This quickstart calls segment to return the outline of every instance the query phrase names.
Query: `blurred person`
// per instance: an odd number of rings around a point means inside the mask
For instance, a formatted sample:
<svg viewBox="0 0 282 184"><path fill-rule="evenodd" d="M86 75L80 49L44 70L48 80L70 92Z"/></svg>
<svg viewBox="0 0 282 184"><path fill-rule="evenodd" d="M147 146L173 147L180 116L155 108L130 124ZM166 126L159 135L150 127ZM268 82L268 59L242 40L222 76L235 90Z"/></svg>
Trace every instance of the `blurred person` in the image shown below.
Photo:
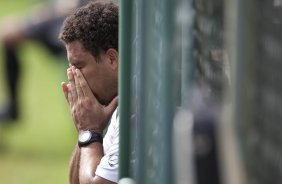
<svg viewBox="0 0 282 184"><path fill-rule="evenodd" d="M3 44L4 63L6 84L8 89L8 95L6 104L0 107L0 123L9 122L12 120L16 120L19 116L19 106L18 93L19 95L18 85L20 78L21 69L20 64L21 59L19 53L20 47L25 41L32 40L38 41L54 54L59 56L64 53L64 48L57 38L63 21L69 12L84 2L81 0L53 0L47 4L45 3L36 5L24 19L19 18L7 17L1 27L2 31L1 40Z"/></svg>
<svg viewBox="0 0 282 184"><path fill-rule="evenodd" d="M79 136L78 143L74 149L70 164L70 183L73 184L108 184L117 183L118 179L118 160L119 138L119 124L117 108L118 80L118 7L115 2L107 1L94 1L80 8L66 19L59 37L66 47L68 59L70 66L67 70L68 83L62 82L62 88L69 105L75 127ZM103 132L108 125L107 133L103 139Z"/></svg>

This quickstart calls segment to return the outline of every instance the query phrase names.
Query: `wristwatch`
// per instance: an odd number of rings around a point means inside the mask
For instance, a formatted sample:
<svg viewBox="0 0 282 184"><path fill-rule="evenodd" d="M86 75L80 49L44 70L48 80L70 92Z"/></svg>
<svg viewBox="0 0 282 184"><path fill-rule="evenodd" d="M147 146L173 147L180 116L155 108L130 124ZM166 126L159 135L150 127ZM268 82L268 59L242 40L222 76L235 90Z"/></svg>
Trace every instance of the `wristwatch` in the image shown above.
<svg viewBox="0 0 282 184"><path fill-rule="evenodd" d="M103 138L101 134L99 133L87 130L88 131L82 131L79 135L78 139L78 143L79 147L87 146L88 145L94 142L98 142L102 144L103 144Z"/></svg>

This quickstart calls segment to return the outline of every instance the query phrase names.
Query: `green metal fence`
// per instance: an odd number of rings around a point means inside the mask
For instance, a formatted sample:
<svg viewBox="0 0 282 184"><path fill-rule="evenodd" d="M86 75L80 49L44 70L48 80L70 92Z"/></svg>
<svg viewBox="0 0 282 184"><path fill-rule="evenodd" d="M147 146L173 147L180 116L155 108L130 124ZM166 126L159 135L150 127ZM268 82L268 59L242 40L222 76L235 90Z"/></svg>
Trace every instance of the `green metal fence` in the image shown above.
<svg viewBox="0 0 282 184"><path fill-rule="evenodd" d="M281 90L281 62L282 0L245 1L241 0L174 0L137 0L131 1L121 0L120 37L120 106L121 115L120 178L128 177L133 178L136 183L156 184L189 183L278 183L282 183L281 140L281 122L282 118L280 111L282 105Z"/></svg>

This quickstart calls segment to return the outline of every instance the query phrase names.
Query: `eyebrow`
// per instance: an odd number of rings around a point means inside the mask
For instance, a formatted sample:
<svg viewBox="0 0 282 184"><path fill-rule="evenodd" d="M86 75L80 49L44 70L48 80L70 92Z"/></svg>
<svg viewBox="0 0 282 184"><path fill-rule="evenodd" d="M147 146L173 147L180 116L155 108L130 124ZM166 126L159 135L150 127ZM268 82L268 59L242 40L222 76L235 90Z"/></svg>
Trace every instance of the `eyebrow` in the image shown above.
<svg viewBox="0 0 282 184"><path fill-rule="evenodd" d="M79 65L83 62L81 61L72 61L74 62L70 62L70 64L75 66L78 65Z"/></svg>

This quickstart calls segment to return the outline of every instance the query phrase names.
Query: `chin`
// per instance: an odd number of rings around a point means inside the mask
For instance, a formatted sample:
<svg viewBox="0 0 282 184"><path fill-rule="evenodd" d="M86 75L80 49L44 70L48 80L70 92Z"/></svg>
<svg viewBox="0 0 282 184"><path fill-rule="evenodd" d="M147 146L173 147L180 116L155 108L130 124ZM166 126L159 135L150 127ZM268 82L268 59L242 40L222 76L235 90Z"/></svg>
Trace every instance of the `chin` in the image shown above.
<svg viewBox="0 0 282 184"><path fill-rule="evenodd" d="M101 104L106 106L110 104L112 101L117 95L116 93L115 95L114 95L106 100L101 100L99 101Z"/></svg>
<svg viewBox="0 0 282 184"><path fill-rule="evenodd" d="M104 100L98 97L96 97L96 98L100 104L105 106L109 104Z"/></svg>
<svg viewBox="0 0 282 184"><path fill-rule="evenodd" d="M110 103L100 100L99 100L100 104L104 106L106 106Z"/></svg>
<svg viewBox="0 0 282 184"><path fill-rule="evenodd" d="M102 105L106 105L105 100L102 100L96 93L92 92L95 97L100 104Z"/></svg>
<svg viewBox="0 0 282 184"><path fill-rule="evenodd" d="M115 94L108 98L102 98L95 94L94 95L99 102L100 104L105 106L109 105L112 100L117 96L117 93L115 93Z"/></svg>

